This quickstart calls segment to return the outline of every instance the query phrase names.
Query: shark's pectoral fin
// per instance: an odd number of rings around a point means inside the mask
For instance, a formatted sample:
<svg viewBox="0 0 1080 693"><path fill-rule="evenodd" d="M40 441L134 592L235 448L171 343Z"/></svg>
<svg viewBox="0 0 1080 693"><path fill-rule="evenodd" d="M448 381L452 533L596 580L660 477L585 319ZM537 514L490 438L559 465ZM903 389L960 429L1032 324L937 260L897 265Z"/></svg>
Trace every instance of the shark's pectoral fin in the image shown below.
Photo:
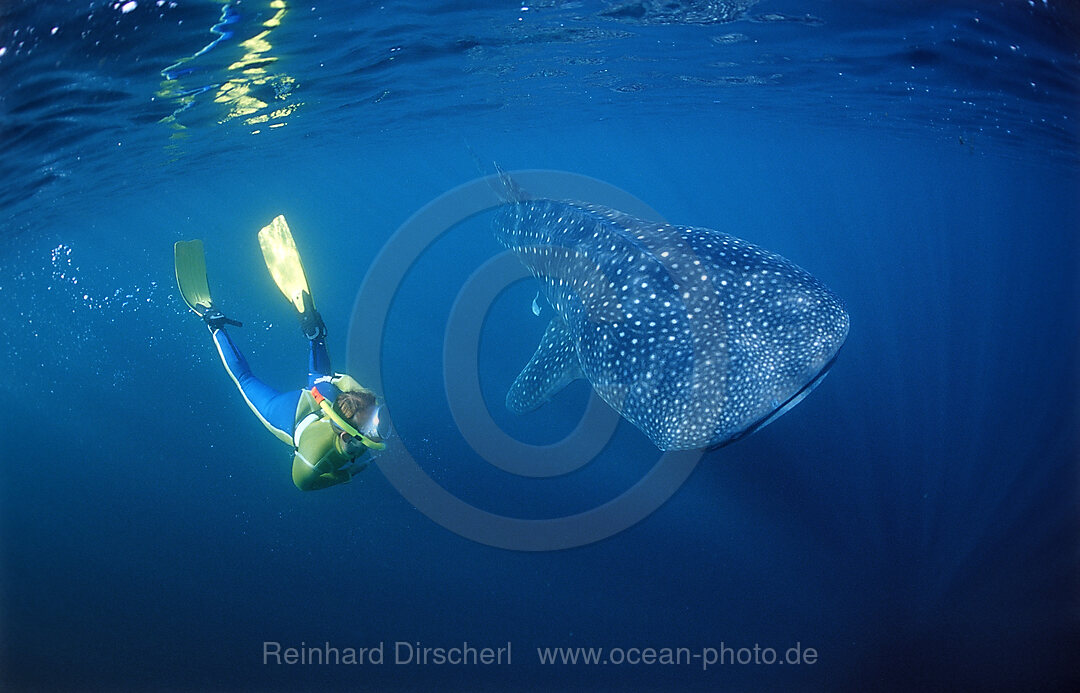
<svg viewBox="0 0 1080 693"><path fill-rule="evenodd" d="M517 377L506 395L506 408L518 414L523 414L539 407L573 380L583 377L573 338L560 317L555 317L550 323L537 349L528 363Z"/></svg>

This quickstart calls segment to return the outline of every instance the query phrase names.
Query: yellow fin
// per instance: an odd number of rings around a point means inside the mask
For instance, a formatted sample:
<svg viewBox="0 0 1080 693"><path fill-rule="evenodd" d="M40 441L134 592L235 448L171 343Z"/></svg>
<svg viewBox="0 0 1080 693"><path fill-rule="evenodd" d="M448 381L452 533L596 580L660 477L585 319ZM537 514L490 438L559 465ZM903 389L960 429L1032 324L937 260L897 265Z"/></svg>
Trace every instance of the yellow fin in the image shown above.
<svg viewBox="0 0 1080 693"><path fill-rule="evenodd" d="M260 230L258 236L266 265L277 286L283 294L294 306L298 313L305 313L303 293L307 292L310 296L310 291L299 253L288 225L283 215L278 215L271 223Z"/></svg>
<svg viewBox="0 0 1080 693"><path fill-rule="evenodd" d="M190 309L200 315L210 308L212 303L206 275L206 269L203 245L201 240L196 239L191 241L179 241L174 244L174 260L177 283L183 299Z"/></svg>

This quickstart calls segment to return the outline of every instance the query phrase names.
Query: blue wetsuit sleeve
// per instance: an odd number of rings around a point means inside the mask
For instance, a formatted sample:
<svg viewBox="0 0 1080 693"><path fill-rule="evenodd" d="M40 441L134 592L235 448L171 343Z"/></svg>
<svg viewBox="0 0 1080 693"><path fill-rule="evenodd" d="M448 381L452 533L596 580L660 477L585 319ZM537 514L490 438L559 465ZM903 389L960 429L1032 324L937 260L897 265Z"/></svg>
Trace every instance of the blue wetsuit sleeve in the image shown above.
<svg viewBox="0 0 1080 693"><path fill-rule="evenodd" d="M308 388L313 387L317 378L324 376L332 375L330 359L324 338L310 341L310 347L308 377Z"/></svg>

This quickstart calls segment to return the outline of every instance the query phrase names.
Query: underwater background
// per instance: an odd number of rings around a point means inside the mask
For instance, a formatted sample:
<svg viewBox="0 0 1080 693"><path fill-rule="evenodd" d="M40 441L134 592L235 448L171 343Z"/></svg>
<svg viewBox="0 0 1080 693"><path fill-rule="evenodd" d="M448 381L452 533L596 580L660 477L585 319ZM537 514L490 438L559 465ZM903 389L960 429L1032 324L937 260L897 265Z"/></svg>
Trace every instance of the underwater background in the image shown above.
<svg viewBox="0 0 1080 693"><path fill-rule="evenodd" d="M6 3L0 11L0 402L0 686L5 690L1075 690L1080 684L1080 372L1080 13L1072 2L874 1L361 2L83 0ZM558 551L514 551L467 539L415 507L384 474L409 458L448 493L490 513L525 519L568 517L617 498L650 472L661 453L625 421L594 461L545 480L514 475L488 464L459 432L447 401L446 363L474 362L489 415L511 437L551 445L575 429L590 391L580 380L538 411L518 418L502 403L548 323L530 310L535 281L512 283L487 308L475 354L443 354L448 315L472 272L500 252L485 212L456 222L412 261L385 316L356 297L378 253L412 214L448 191L494 172L544 168L592 177L638 198L671 222L720 229L789 258L845 299L852 331L829 376L805 401L761 432L702 457L685 483L651 515L606 539ZM380 383L397 429L389 450L353 483L309 494L292 486L290 451L261 427L225 373L203 325L182 304L172 270L172 243L202 237L215 299L245 326L231 331L260 377L283 390L306 382L306 342L264 267L255 232L284 213L297 238L337 368ZM814 649L813 663L627 663L627 653L678 648L695 653ZM266 663L266 642L294 648L386 648L382 664ZM512 652L500 664L395 662L395 652L463 646ZM542 663L543 648L602 648L603 664ZM354 354L380 353L380 374Z"/></svg>

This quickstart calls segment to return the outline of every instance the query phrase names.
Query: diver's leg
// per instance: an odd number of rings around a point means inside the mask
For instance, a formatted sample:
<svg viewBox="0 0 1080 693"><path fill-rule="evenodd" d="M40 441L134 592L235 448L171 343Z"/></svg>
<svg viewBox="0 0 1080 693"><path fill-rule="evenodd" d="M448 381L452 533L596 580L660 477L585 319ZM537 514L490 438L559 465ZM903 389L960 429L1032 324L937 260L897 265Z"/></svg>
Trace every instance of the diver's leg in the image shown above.
<svg viewBox="0 0 1080 693"><path fill-rule="evenodd" d="M264 425L280 439L291 444L295 425L295 414L301 391L280 392L269 386L254 376L247 361L224 328L210 330L223 363L228 373L240 391L248 405Z"/></svg>
<svg viewBox="0 0 1080 693"><path fill-rule="evenodd" d="M316 379L323 376L332 375L330 359L324 337L310 341L308 380L308 388L314 386Z"/></svg>

